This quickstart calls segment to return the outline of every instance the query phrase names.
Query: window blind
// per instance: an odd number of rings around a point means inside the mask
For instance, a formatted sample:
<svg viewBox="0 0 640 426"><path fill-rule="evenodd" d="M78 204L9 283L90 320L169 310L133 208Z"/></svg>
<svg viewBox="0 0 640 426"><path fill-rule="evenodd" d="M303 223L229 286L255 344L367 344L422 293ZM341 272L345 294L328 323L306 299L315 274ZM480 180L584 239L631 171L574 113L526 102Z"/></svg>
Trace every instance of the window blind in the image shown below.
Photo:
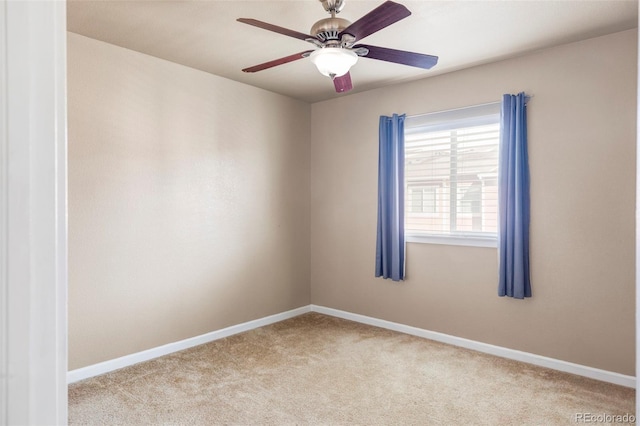
<svg viewBox="0 0 640 426"><path fill-rule="evenodd" d="M500 104L496 103L412 117L408 117L405 123L405 229L406 235L423 236L482 238L496 238L497 232L498 193L497 188L500 117Z"/></svg>

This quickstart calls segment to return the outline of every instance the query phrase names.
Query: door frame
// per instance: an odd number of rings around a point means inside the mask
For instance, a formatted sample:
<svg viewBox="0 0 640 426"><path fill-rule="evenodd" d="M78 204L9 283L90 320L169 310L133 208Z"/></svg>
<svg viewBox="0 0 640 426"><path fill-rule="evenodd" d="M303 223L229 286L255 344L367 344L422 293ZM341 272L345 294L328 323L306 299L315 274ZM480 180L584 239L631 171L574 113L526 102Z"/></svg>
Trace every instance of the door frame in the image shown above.
<svg viewBox="0 0 640 426"><path fill-rule="evenodd" d="M67 185L66 100L66 1L26 1L0 0L0 379L0 424L67 424Z"/></svg>

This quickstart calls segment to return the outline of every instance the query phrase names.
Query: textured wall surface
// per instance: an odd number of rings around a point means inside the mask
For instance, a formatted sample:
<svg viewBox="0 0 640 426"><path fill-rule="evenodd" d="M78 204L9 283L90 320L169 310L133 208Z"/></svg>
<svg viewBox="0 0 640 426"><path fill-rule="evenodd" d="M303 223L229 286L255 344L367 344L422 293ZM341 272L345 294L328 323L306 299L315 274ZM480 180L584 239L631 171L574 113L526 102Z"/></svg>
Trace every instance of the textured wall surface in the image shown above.
<svg viewBox="0 0 640 426"><path fill-rule="evenodd" d="M397 85L312 105L311 192L311 295L313 303L633 376L635 357L634 248L637 30L633 30L539 51L533 54L409 83ZM378 116L395 113L420 114L501 100L501 94L524 91L534 96L528 107L531 184L531 259L533 298L522 301L497 297L497 249L409 243L407 249L407 280L401 284L374 278L376 224Z"/></svg>
<svg viewBox="0 0 640 426"><path fill-rule="evenodd" d="M75 369L309 304L309 168L310 108L308 104L78 35L68 33L69 177L69 369Z"/></svg>

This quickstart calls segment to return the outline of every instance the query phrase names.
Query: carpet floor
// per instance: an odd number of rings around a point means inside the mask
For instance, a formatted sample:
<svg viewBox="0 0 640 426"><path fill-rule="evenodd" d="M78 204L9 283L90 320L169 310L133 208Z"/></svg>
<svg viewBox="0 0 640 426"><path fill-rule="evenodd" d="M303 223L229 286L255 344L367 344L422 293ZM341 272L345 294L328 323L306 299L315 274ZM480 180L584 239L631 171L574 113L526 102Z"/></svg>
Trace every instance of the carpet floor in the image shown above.
<svg viewBox="0 0 640 426"><path fill-rule="evenodd" d="M589 413L594 416L635 414L635 390L460 348L400 333L314 313L310 313L69 385L69 425L209 425L222 424L245 425L319 424L370 425L551 425L576 424L576 414Z"/></svg>

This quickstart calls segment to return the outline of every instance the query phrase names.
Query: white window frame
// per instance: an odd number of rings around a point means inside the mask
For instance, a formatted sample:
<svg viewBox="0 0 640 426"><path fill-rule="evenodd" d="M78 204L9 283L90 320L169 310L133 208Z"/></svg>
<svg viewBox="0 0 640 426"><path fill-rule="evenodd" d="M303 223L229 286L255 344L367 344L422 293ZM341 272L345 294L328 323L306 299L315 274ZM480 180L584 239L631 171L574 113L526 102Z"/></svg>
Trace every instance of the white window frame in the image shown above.
<svg viewBox="0 0 640 426"><path fill-rule="evenodd" d="M408 116L405 121L405 134L429 131L438 131L494 123L500 119L500 101L485 104L443 111L412 116ZM415 243L438 244L497 248L497 233L463 232L457 232L451 235L432 234L427 232L410 231L405 228L405 241L409 243Z"/></svg>

